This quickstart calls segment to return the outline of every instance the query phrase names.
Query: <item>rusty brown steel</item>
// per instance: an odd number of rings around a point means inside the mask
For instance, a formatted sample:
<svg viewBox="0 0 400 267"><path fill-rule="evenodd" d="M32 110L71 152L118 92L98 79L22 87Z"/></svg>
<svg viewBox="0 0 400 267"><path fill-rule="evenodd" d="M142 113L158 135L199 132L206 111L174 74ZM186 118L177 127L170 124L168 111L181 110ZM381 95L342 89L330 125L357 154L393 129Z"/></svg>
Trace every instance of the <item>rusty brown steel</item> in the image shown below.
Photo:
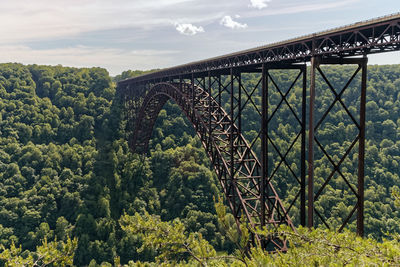
<svg viewBox="0 0 400 267"><path fill-rule="evenodd" d="M343 230L345 226L349 224L353 215L357 211L356 225L357 229L357 234L361 236L364 234L364 170L365 146L365 112L366 98L367 66L367 59L365 55L363 58L354 58L332 59L316 58L317 64L312 64L311 73L315 68L322 78L322 81L326 84L333 95L334 99L318 121L314 126L311 116L314 112L315 90L315 72L311 79L310 97L309 146L309 194L308 227L314 226L314 220L313 211L316 215L327 228L333 228L313 204L321 195L336 173L340 176L357 200L353 208L343 221L338 229L339 232ZM336 163L330 154L314 134L318 129L331 111L336 103L339 103L358 130L358 134ZM357 65L357 69L353 73L338 94L321 68L322 65ZM324 177L324 182L314 195L313 172L315 167L313 163L314 144L322 151L322 156L326 158L333 168L327 177ZM359 115L359 122L348 109L342 98L344 93L356 76L361 71L360 108ZM357 188L354 187L340 169L342 164L356 146L358 142L358 147Z"/></svg>
<svg viewBox="0 0 400 267"><path fill-rule="evenodd" d="M314 227L314 215L313 217L314 209L314 120L315 98L315 89L316 69L319 63L318 58L314 57L311 59L310 82L310 86L309 109L309 125L308 130L309 128L308 149L308 208L307 227Z"/></svg>
<svg viewBox="0 0 400 267"><path fill-rule="evenodd" d="M317 209L316 202L335 174L342 178L348 188L356 198L357 202L338 230L340 231L347 225L354 222L353 218L356 213L357 233L362 236L364 231L365 105L366 100L367 64L366 55L391 51L400 50L400 13L381 18L286 41L167 69L119 82L118 91L124 101L125 115L127 119L129 146L140 154L148 151L148 145L154 123L160 110L168 99L173 99L181 108L193 125L210 158L235 219L238 224L241 216L245 216L251 228L264 225L276 227L282 224L294 225L287 214L300 198L300 224L314 227L316 217L329 229L329 223ZM343 109L359 132L336 163L315 135L317 130L336 104ZM301 128L295 139L287 145L289 149L281 152L269 134L271 120L280 108L286 105ZM294 82L302 78L302 88L301 111L297 113L287 98L291 88L285 93L270 74L271 69L297 69L302 70ZM297 179L294 186L300 187L294 199L285 208L273 185L274 175L281 166L287 169L289 174ZM358 65L358 68L338 94L320 67L320 65ZM361 72L361 86L359 119L349 111L353 110L344 104L342 97L347 88ZM255 138L248 143L242 134L242 128L246 127L246 122L242 118L246 105L252 105L260 117L260 128ZM319 74L328 91L333 94L334 100L318 121L316 120L315 103L318 99L315 79ZM315 149L319 149L321 155L333 168L320 187L314 191L314 170L315 166L314 157ZM358 145L357 186L356 189L340 169L343 162ZM300 159L301 163L300 176L293 171L286 156L299 139L301 143ZM255 73L260 76L256 85L246 88L242 74ZM273 110L269 107L268 93L274 87L281 98ZM265 247L272 246L284 249L286 245L282 240L270 240L262 244ZM311 62L309 96L306 91L307 86L305 62ZM252 149L261 138L261 163ZM261 107L252 99L261 86ZM268 167L268 153L273 151L278 155ZM307 99L308 95L308 124L306 123ZM308 125L308 146L306 146L306 129ZM221 108L228 103L226 111Z"/></svg>
<svg viewBox="0 0 400 267"><path fill-rule="evenodd" d="M213 164L226 198L238 224L239 224L241 216L245 216L250 228L254 230L256 226L261 226L261 210L266 211L264 225L275 228L282 224L294 227L271 183L264 185L268 188L269 196L263 196L270 199L262 204L260 200L260 176L261 166L256 156L243 136L239 131L237 126L232 121L231 117L218 104L217 100L209 96L209 90L203 90L200 86L195 86L196 98L196 105L194 111L190 100L191 84L167 83L161 83L156 85L144 96L143 105L138 114L146 114L138 116L133 136L137 135L132 143L131 148L137 152L141 152L148 147L142 144L144 140L150 138L147 129L154 123L146 123L145 120L155 120L158 113L168 99L173 99L180 107L192 123ZM265 241L275 249L286 250L286 242L278 238ZM254 233L254 238L260 242L258 235ZM213 130L210 136L210 122ZM266 205L267 201L274 205ZM236 111L230 110L231 115ZM212 120L208 121L212 113ZM180 90L180 85L184 90Z"/></svg>
<svg viewBox="0 0 400 267"><path fill-rule="evenodd" d="M364 172L365 156L365 132L366 100L367 76L367 59L365 56L362 66L361 92L360 101L360 132L358 165L358 199L357 204L358 208L357 217L357 232L359 236L364 236L364 180L365 176Z"/></svg>

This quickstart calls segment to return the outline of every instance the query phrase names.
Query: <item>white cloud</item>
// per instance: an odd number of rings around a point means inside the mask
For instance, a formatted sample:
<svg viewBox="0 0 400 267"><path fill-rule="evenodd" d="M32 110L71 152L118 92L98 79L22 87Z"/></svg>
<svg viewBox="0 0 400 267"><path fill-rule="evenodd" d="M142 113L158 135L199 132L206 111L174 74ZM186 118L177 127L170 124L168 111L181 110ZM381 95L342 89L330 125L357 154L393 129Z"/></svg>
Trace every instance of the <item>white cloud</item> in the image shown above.
<svg viewBox="0 0 400 267"><path fill-rule="evenodd" d="M15 62L45 64L59 64L75 66L103 66L115 74L126 69L139 68L143 69L170 66L231 52L238 49L244 49L267 42L280 40L293 37L298 31L288 30L266 37L252 30L269 28L278 30L283 26L278 23L281 18L274 21L268 21L268 26L262 17L272 15L283 15L322 10L332 12L332 16L339 10L346 10L362 0L306 0L301 2L294 0L276 1L275 5L263 8L269 1L253 0L255 7L250 9L250 0L237 1L225 0L110 0L0 0L0 26L0 62ZM240 28L244 19L252 19L252 27L245 42L240 34L233 36L219 27L212 27L228 14L232 17L225 21L226 26ZM180 38L173 34L178 23L183 25L179 27L184 34L193 34L206 30L207 34L201 36L205 38ZM305 18L305 22L301 24L302 29L307 29L308 24L314 31L326 26L317 26ZM343 22L337 22L334 26L354 22L349 18ZM167 51L180 49L182 53L178 56ZM226 32L228 38L217 38ZM372 11L361 16L374 16ZM195 46L197 51L187 52ZM156 50L160 50L160 54L156 56ZM187 23L192 26L183 27ZM241 14L241 18L234 14ZM310 30L303 30L306 34Z"/></svg>
<svg viewBox="0 0 400 267"><path fill-rule="evenodd" d="M233 20L231 16L225 16L221 19L220 24L222 25L229 28L234 29L242 29L247 28L247 24L242 24Z"/></svg>
<svg viewBox="0 0 400 267"><path fill-rule="evenodd" d="M182 34L185 35L193 36L194 35L201 32L205 32L204 31L203 27L199 26L200 27L195 26L192 24L188 24L184 23L182 24L176 23L175 26L177 31Z"/></svg>
<svg viewBox="0 0 400 267"><path fill-rule="evenodd" d="M270 0L250 0L251 3L250 6L251 7L255 8L260 9L266 8L268 5L267 3L272 1Z"/></svg>
<svg viewBox="0 0 400 267"><path fill-rule="evenodd" d="M247 0L243 1L221 0L133 0L56 0L39 0L35 1L29 0L0 0L0 9L3 13L0 17L0 25L7 25L0 28L0 44L19 44L28 42L49 41L87 36L87 33L110 31L120 29L145 30L150 36L155 29L166 28L175 22L182 23L191 23L195 25L207 25L219 20L226 14L240 14L246 18L263 16L273 14L298 13L308 11L342 7L362 0L349 0L305 1L299 2L291 0L286 4L278 3L270 8L265 8L261 11L257 8L263 8L271 0ZM246 9L247 6L253 6L253 9ZM131 36L137 35L135 31ZM238 18L232 16L234 20Z"/></svg>
<svg viewBox="0 0 400 267"><path fill-rule="evenodd" d="M103 48L83 46L77 46L64 48L48 49L33 49L27 46L19 45L20 46L10 45L0 45L0 62L17 62L25 64L54 65L61 64L65 66L80 67L90 67L97 66L105 68L109 71L112 76L120 73L125 70L132 69L147 69L168 67L175 64L176 54L180 52L173 50L125 50L113 48Z"/></svg>
<svg viewBox="0 0 400 267"><path fill-rule="evenodd" d="M24 0L0 0L0 9L2 12L0 19L0 25L8 25L5 27L0 27L0 44L5 44L56 39L71 38L90 32L109 30L124 28L137 28L149 30L161 27L168 27L174 22L180 19L194 23L198 23L212 19L216 19L222 15L220 11L206 13L194 0L154 0L150 1L146 0L117 0L113 1L105 0L42 0L38 1ZM190 14L190 8L197 10L195 14Z"/></svg>

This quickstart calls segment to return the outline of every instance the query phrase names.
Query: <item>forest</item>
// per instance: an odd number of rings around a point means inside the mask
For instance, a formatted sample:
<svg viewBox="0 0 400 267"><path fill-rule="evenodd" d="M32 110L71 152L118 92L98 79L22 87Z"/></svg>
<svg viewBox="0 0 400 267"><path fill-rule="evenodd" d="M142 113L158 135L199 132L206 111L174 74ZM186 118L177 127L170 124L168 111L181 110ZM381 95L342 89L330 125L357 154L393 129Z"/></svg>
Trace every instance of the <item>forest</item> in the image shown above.
<svg viewBox="0 0 400 267"><path fill-rule="evenodd" d="M127 134L127 123L116 87L117 81L142 74L142 71L126 71L114 78L103 68L78 68L7 63L0 66L0 264L7 266L118 266L122 265L131 266L212 266L339 265L400 264L400 209L399 205L400 159L400 65L368 66L365 196L365 223L366 239L354 236L355 221L341 235L327 229L319 220L315 231L300 228L295 233L283 227L279 233L272 233L267 229L259 229L262 235L280 235L289 241L290 247L288 253L268 254L256 246L250 248L246 245L250 234L245 226L241 229L241 235L223 201L220 186L209 159L190 123L175 103L169 101L160 113L155 125L148 155L133 154L128 147ZM327 219L334 230L339 227L345 216L353 207L354 197L340 176L334 176L318 202L319 212ZM336 159L346 150L355 131L345 113L338 105L318 129L317 136ZM296 123L285 107L271 123L271 135L278 146L285 148L296 132ZM260 144L256 134L259 124L256 108L249 105L243 112L243 134L255 143L255 151L259 151ZM274 186L286 202L295 198L296 181L289 177L287 168L282 168L277 175ZM350 67L326 67L324 71L335 87L341 88L351 73ZM320 186L332 167L317 151L316 158L316 184ZM354 186L356 181L355 165L357 153L353 151L340 168ZM316 113L320 116L334 96L327 90L321 90ZM287 86L296 74L275 70L272 74L277 82ZM358 103L357 79L344 94L345 103ZM295 110L300 110L301 85L296 85L288 96ZM242 77L244 86L255 86L257 78L254 73ZM270 94L270 104L275 107L280 99L277 91ZM294 207L290 212L295 224L299 225L298 208ZM288 159L298 157L300 144L296 144ZM260 92L254 92L254 104L260 106ZM273 165L275 155L272 151L268 158ZM320 77L316 87L325 88ZM290 167L297 173L300 169L295 164ZM357 107L350 112L357 114Z"/></svg>

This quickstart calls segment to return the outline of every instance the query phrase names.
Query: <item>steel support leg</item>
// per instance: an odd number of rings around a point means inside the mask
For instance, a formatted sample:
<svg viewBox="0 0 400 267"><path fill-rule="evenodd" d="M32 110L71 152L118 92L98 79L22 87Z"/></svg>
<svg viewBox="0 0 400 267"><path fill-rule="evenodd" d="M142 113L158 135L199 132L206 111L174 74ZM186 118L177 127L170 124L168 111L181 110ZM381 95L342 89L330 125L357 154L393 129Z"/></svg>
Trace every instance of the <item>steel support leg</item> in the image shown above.
<svg viewBox="0 0 400 267"><path fill-rule="evenodd" d="M314 206L314 146L314 121L315 89L316 67L318 66L319 62L318 58L312 56L311 60L310 87L309 110L309 128L308 151L308 221L307 226L311 228L314 222L313 218Z"/></svg>
<svg viewBox="0 0 400 267"><path fill-rule="evenodd" d="M364 235L364 171L365 149L365 126L366 104L366 97L367 75L367 60L366 58L362 65L361 91L360 108L360 136L359 143L358 166L358 197L357 228L357 233L360 237Z"/></svg>
<svg viewBox="0 0 400 267"><path fill-rule="evenodd" d="M366 94L367 72L367 58L346 58L342 59L334 58L312 58L311 65L310 101L309 136L309 152L308 203L308 226L312 227L314 223L313 212L320 218L327 228L331 227L314 206L314 202L321 196L323 191L331 180L335 173L339 174L356 197L357 201L353 209L347 216L338 230L340 232L350 221L356 210L357 212L356 219L357 235L364 236L364 169L365 147L365 126ZM339 103L351 119L358 129L358 134L339 161L335 161L317 138L314 133L317 129L321 125L336 103ZM317 69L327 86L336 97L328 109L314 126L315 79ZM331 65L358 65L357 69L339 93L335 89L319 66L324 64ZM358 122L343 101L342 97L344 92L355 78L361 69L360 117ZM317 145L323 154L330 163L333 168L328 177L324 177L324 182L314 195L313 175L314 167L314 145ZM354 189L352 185L342 172L340 168L345 159L347 158L358 141L357 189Z"/></svg>
<svg viewBox="0 0 400 267"><path fill-rule="evenodd" d="M230 188L231 196L233 200L234 204L234 215L236 219L237 217L237 207L235 199L235 181L234 174L235 170L234 155L234 106L234 81L233 68L230 68L230 80L231 84L230 97L230 114L231 118L230 129L230 135L229 139L230 147L230 175L231 183Z"/></svg>
<svg viewBox="0 0 400 267"><path fill-rule="evenodd" d="M220 107L222 104L221 100L222 88L221 79L221 75L218 75L218 103Z"/></svg>
<svg viewBox="0 0 400 267"><path fill-rule="evenodd" d="M212 106L211 108L212 102L211 100L212 96L212 89L211 74L212 73L208 72L208 109L208 131L208 145L211 146L212 127Z"/></svg>
<svg viewBox="0 0 400 267"><path fill-rule="evenodd" d="M306 93L307 87L307 68L305 65L302 70L303 74L303 80L302 103L302 126L301 132L302 130L301 137L301 175L300 208L300 223L302 226L306 226L306 163L305 165L306 159L306 97L307 91Z"/></svg>
<svg viewBox="0 0 400 267"><path fill-rule="evenodd" d="M268 124L267 120L268 116L268 86L267 71L264 63L262 66L262 88L261 93L262 97L261 108L261 165L261 184L260 188L261 196L261 227L264 227L266 224L266 208L265 204L267 201L267 192L268 185L267 187L268 174L267 169L268 171L268 151L267 142ZM262 243L263 249L266 246L265 239Z"/></svg>
<svg viewBox="0 0 400 267"><path fill-rule="evenodd" d="M241 102L242 94L242 85L241 78L241 74L240 72L237 76L238 82L238 96L237 100L238 104L237 103L238 107L238 131L240 135L242 132L242 124L241 120L242 106Z"/></svg>
<svg viewBox="0 0 400 267"><path fill-rule="evenodd" d="M261 181L260 185L261 199L265 205L261 210L261 221L265 220L269 220L264 213L274 209L274 201L270 197L269 186L276 176L281 166L287 166L290 172L297 181L299 188L297 195L290 204L286 212L289 212L292 206L294 206L296 201L300 196L300 225L306 225L306 181L306 165L305 161L306 147L305 137L306 131L306 89L307 70L306 65L281 64L279 65L263 65L261 81L262 86L261 95L261 134ZM269 134L269 124L277 112L285 102L290 111L296 118L299 124L300 128L296 138L292 140L286 151L280 151L279 147L275 144L273 139ZM297 76L293 81L287 90L283 90L273 77L272 73L268 70L298 70L299 72ZM291 168L287 156L294 146L298 137L300 137L301 146L300 163L300 173L296 174ZM300 112L297 112L289 102L288 98L290 93L299 79L304 79L301 83L303 88ZM271 110L271 116L269 109L269 84L270 82L276 90L281 96L281 101L275 108ZM269 167L268 158L269 146L270 144L280 157L272 159L277 163ZM266 225L266 222L261 223Z"/></svg>
<svg viewBox="0 0 400 267"><path fill-rule="evenodd" d="M194 116L195 104L195 86L194 79L194 75L192 72L191 79L191 86L192 104L191 102L192 106L192 120L194 120Z"/></svg>

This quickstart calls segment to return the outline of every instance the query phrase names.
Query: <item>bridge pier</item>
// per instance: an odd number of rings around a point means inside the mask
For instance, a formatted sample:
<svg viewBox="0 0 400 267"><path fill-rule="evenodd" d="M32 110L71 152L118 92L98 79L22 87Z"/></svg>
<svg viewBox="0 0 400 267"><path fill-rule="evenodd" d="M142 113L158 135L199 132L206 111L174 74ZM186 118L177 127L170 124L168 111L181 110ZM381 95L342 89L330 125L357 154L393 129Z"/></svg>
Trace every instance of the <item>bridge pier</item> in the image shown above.
<svg viewBox="0 0 400 267"><path fill-rule="evenodd" d="M344 180L347 187L354 195L357 201L350 213L346 215L341 225L337 230L340 232L348 224L356 211L356 227L358 235L364 236L364 169L365 147L365 124L366 102L367 66L368 60L366 56L362 58L330 58L312 57L311 62L310 89L309 112L309 126L308 169L308 227L313 227L317 217L328 229L332 227L314 205L315 203L323 193L323 191L329 183L336 173ZM336 104L339 103L358 130L358 134L346 151L339 159L339 161L335 161L333 157L316 136L315 133ZM321 67L324 65L356 65L357 68L345 84L341 91L337 92L333 85L328 79ZM319 73L324 83L334 95L334 99L328 108L317 121L315 116L316 80L317 72ZM361 71L360 93L359 120L354 116L344 101L343 95L360 71ZM315 148L319 149L322 156L330 163L333 168L328 177L324 177L324 181L321 187L314 194L314 177L315 163L314 165ZM358 141L357 188L353 188L347 177L343 174L340 168L345 159L349 157Z"/></svg>
<svg viewBox="0 0 400 267"><path fill-rule="evenodd" d="M261 177L261 201L267 204L268 210L273 210L274 202L268 185L278 178L276 177L279 169L282 165L286 167L297 182L299 189L295 197L285 209L287 214L295 204L299 197L300 199L299 216L301 225L306 226L306 160L305 156L306 152L306 144L305 140L306 128L306 111L307 69L305 64L262 64L262 78L261 125ZM288 142L288 150L282 151L275 143L273 139L270 135L270 130L277 130L270 126L272 120L278 111L283 106L289 107L290 112L295 118L299 125L300 129L295 139ZM277 83L270 72L274 70L285 70L289 71L298 70L297 76L291 83L290 88L283 88ZM300 173L296 174L291 168L290 164L287 160L287 155L291 152L299 137L300 137ZM300 110L297 111L292 105L297 103L291 103L288 99L289 94L297 83L300 83L302 92ZM282 99L276 107L272 108L269 103L269 93L274 87ZM278 154L277 158L272 159L273 164L270 166L268 161L269 145ZM264 224L270 218L266 218L266 213L264 208L261 213L261 220ZM287 89L286 93L283 89Z"/></svg>

